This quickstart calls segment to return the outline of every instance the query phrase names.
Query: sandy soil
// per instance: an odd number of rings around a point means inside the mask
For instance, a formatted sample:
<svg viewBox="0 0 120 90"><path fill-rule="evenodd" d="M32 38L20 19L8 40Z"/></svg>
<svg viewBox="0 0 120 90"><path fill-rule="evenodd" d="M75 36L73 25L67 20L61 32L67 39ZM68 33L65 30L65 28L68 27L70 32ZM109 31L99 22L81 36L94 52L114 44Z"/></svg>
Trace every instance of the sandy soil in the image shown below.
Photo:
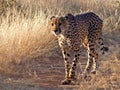
<svg viewBox="0 0 120 90"><path fill-rule="evenodd" d="M6 75L0 74L0 90L120 90L120 69L119 71L120 63L120 54L118 50L117 49L120 45L120 43L119 42L115 42L111 41L108 43L111 45L109 53L104 57L100 60L100 66L98 70L96 75L94 75L90 74L86 80L83 80L81 77L81 70L82 72L86 64L87 58L84 53L83 55L82 55L80 60L81 64L81 67L79 63L78 65L77 74L78 79L75 85L61 85L61 80L65 79L64 78L64 62L62 58L61 53L59 53L59 50L55 52L49 52L48 55L30 60L29 64L32 66L28 68L34 73L30 76L30 74L26 75L24 76L26 77L22 77L18 75ZM82 67L82 69L79 68Z"/></svg>
<svg viewBox="0 0 120 90"><path fill-rule="evenodd" d="M64 70L63 61L61 60L54 59L50 61L48 65L45 62L40 64L39 69L39 75L37 71L37 75L31 78L22 78L16 77L16 79L14 75L14 77L3 76L3 74L0 78L0 90L79 90L77 89L82 90L120 90L120 72L119 68L120 64L120 60L116 59L118 58L113 58L113 61L112 59L110 60L101 61L99 70L98 71L96 75L91 75L85 80L84 80L80 78L81 76L79 71L78 74L78 80L76 84L77 85L65 85L65 86L60 84L60 82L63 78L64 80ZM85 62L81 65L85 66ZM85 61L87 60L83 60L81 61ZM47 62L48 64L48 61Z"/></svg>

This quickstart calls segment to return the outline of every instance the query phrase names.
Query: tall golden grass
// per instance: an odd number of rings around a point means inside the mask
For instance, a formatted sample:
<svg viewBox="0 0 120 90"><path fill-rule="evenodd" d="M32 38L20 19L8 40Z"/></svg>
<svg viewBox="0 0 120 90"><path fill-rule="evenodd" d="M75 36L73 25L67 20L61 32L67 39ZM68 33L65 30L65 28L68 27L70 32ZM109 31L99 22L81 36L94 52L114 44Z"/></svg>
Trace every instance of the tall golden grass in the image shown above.
<svg viewBox="0 0 120 90"><path fill-rule="evenodd" d="M56 39L52 35L49 30L49 18L53 15L64 15L68 13L76 14L85 12L92 11L99 15L104 21L104 25L103 30L104 34L108 35L112 33L113 32L120 32L120 1L118 0L117 1L111 0L61 0L12 0L15 1L12 6L5 6L6 4L5 2L1 3L0 10L3 12L0 12L0 71L10 73L14 72L13 71L11 64L12 62L12 66L15 63L19 64L22 61L26 60L30 60L36 57L41 56L47 52L49 52L57 47L56 43ZM7 0L5 1L9 4L11 0ZM1 0L4 1L6 0Z"/></svg>

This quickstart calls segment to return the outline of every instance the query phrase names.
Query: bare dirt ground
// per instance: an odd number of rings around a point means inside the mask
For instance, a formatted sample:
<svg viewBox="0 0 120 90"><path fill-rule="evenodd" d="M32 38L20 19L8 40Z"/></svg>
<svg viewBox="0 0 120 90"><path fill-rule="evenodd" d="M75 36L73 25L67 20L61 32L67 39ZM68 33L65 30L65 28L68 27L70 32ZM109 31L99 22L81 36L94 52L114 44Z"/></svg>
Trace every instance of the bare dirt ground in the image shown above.
<svg viewBox="0 0 120 90"><path fill-rule="evenodd" d="M32 73L33 71L32 75L28 73L24 77L19 75L5 75L1 74L0 77L0 90L120 90L120 69L119 71L120 63L120 54L119 50L120 44L118 38L116 42L114 39L114 43L110 38L109 43L111 46L110 45L110 50L106 56L102 58L100 62L100 66L96 75L92 75L92 74L85 80L84 81L81 77L81 72L84 68L86 64L87 58L84 53L83 55L82 55L80 60L81 64L82 65L78 64L78 80L76 83L76 85L61 85L61 80L65 79L64 78L64 61L63 61L61 53L60 54L59 49L55 51L52 51L48 53L44 56L37 58L33 59L35 60L30 60L29 64L32 65L28 68L31 70ZM81 66L82 67L81 71L80 68ZM22 66L24 67L23 64ZM27 73L27 70L26 71Z"/></svg>
<svg viewBox="0 0 120 90"><path fill-rule="evenodd" d="M31 60L31 65L36 64L36 67L35 65L33 72L34 70L34 74L32 78L30 75L23 77L22 77L18 75L1 75L0 78L0 90L61 90L66 87L60 85L60 82L63 78L64 80L64 64L62 59L62 57L60 61L60 57L49 57L49 60L48 57L42 57L41 56L42 60L38 59L33 60L33 63ZM76 86L71 86L73 87L66 86L67 88L67 90L73 90L71 89L76 88ZM58 60L56 59L59 58ZM55 56L54 54L53 56Z"/></svg>
<svg viewBox="0 0 120 90"><path fill-rule="evenodd" d="M88 79L84 80L79 78L80 76L79 74L78 79L78 81L76 85L65 86L61 85L60 86L60 82L64 77L64 66L62 64L63 61L57 60L51 60L50 65L43 66L43 62L39 67L41 69L41 73L39 70L39 76L38 74L33 78L27 78L13 77L1 76L0 81L0 90L119 90L120 88L120 72L119 68L120 64L120 60L116 59L107 61L108 60L102 61L101 60L101 64L98 72L96 76L94 75L90 75L90 79L88 76Z"/></svg>

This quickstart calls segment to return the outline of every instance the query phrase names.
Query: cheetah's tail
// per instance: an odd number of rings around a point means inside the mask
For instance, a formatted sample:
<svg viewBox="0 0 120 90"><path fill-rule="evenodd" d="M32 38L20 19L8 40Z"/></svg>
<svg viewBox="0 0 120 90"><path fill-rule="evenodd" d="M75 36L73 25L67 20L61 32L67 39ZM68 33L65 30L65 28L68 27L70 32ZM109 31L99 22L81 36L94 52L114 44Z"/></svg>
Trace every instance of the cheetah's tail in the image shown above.
<svg viewBox="0 0 120 90"><path fill-rule="evenodd" d="M102 54L106 54L104 53L109 51L109 48L108 47L104 45L103 40L102 38L99 39L100 41L99 45L100 43L100 49Z"/></svg>
<svg viewBox="0 0 120 90"><path fill-rule="evenodd" d="M108 47L103 45L104 46L100 49L102 52L102 54L106 54L104 53L109 51L109 48Z"/></svg>

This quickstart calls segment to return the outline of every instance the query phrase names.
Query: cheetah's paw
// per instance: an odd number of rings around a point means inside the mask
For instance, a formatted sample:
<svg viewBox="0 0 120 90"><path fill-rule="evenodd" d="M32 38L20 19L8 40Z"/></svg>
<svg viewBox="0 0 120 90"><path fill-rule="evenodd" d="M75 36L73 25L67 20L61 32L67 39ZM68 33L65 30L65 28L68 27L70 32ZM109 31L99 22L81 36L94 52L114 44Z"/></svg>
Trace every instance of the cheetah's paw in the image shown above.
<svg viewBox="0 0 120 90"><path fill-rule="evenodd" d="M71 84L71 80L69 79L65 79L61 82L63 85L67 85Z"/></svg>

